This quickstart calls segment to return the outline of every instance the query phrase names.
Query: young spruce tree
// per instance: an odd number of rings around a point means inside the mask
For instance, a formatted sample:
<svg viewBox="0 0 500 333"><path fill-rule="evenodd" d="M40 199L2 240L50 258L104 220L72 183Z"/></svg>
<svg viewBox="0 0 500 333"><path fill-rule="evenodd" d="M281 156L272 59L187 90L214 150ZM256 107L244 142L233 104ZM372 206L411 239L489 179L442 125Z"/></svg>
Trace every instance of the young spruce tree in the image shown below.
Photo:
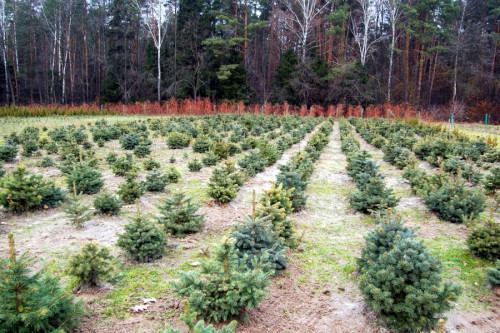
<svg viewBox="0 0 500 333"><path fill-rule="evenodd" d="M246 216L245 220L236 225L234 229L230 235L235 241L234 245L238 251L240 260L246 261L249 268L256 268L251 266L256 262L252 259L256 258L265 265L262 268L266 271L270 271L274 274L279 270L287 268L287 259L285 253L286 248L283 244L277 233L273 229L273 224L268 220L270 216L261 217L257 217L255 204L255 191L254 193L254 204L252 216Z"/></svg>
<svg viewBox="0 0 500 333"><path fill-rule="evenodd" d="M388 214L385 218L379 218L378 225L366 238L366 245L359 260L360 279L359 286L366 302L371 308L378 312L384 321L396 332L419 332L430 329L435 326L438 320L437 316L449 310L452 306L451 302L455 301L460 293L460 287L450 282L442 282L440 262L431 254L413 231L404 226L399 217Z"/></svg>
<svg viewBox="0 0 500 333"><path fill-rule="evenodd" d="M228 172L227 168L222 167L218 167L213 170L208 187L208 195L215 200L218 204L224 204L229 202L236 197L239 186L236 182L232 173Z"/></svg>
<svg viewBox="0 0 500 333"><path fill-rule="evenodd" d="M118 197L107 192L103 192L97 196L93 203L94 207L98 212L102 214L113 215L119 215L122 207L122 201Z"/></svg>
<svg viewBox="0 0 500 333"><path fill-rule="evenodd" d="M289 219L287 216L286 211L283 205L282 201L273 202L268 192L266 191L264 196L261 200L256 212L256 217L261 218L267 218L269 222L271 222L273 229L277 237L281 238L286 245L290 247L295 247L297 243L295 236L295 232L294 221ZM286 200L284 206L291 208L291 203L287 197L283 196ZM275 190L275 195L280 193Z"/></svg>
<svg viewBox="0 0 500 333"><path fill-rule="evenodd" d="M83 203L83 194L78 194L76 190L76 186L74 186L72 194L69 198L67 202L63 205L63 210L71 223L77 228L82 228L84 223L91 219L90 205Z"/></svg>
<svg viewBox="0 0 500 333"><path fill-rule="evenodd" d="M74 166L72 171L68 174L66 179L67 185L70 190L75 186L78 193L89 194L94 194L98 192L104 185L104 181L100 172L99 172L88 164L87 162L81 162Z"/></svg>
<svg viewBox="0 0 500 333"><path fill-rule="evenodd" d="M487 271L487 275L488 282L492 285L490 286L496 287L500 286L500 260L496 260L495 266L487 268L486 273Z"/></svg>
<svg viewBox="0 0 500 333"><path fill-rule="evenodd" d="M118 246L129 253L132 258L141 262L150 262L162 258L166 251L167 241L167 237L161 228L148 219L141 217L139 207L139 199L136 200L137 208L137 216L130 221L125 227L125 232L119 235L117 243Z"/></svg>
<svg viewBox="0 0 500 333"><path fill-rule="evenodd" d="M79 253L71 257L68 266L68 274L75 276L81 285L98 286L100 282L109 277L113 267L112 263L113 257L107 247L100 247L98 242L89 242L84 244Z"/></svg>
<svg viewBox="0 0 500 333"><path fill-rule="evenodd" d="M198 232L204 226L204 215L200 214L196 214L201 205L192 202L192 198L186 196L182 193L176 193L170 198L166 198L158 207L160 214L156 218L159 224L163 226L166 233L170 233L176 236L184 236L188 234Z"/></svg>
<svg viewBox="0 0 500 333"><path fill-rule="evenodd" d="M461 177L461 171L459 170L455 180L445 182L440 187L432 185L428 186L424 193L424 199L427 206L430 210L435 211L440 218L447 221L455 223L462 223L467 218L471 216L478 216L485 208L486 197L480 193L467 187Z"/></svg>
<svg viewBox="0 0 500 333"><path fill-rule="evenodd" d="M0 204L6 209L16 213L20 213L35 209L40 207L43 200L43 189L48 184L44 182L42 175L29 175L25 165L19 164L17 167L12 173L5 176L0 179Z"/></svg>
<svg viewBox="0 0 500 333"><path fill-rule="evenodd" d="M238 260L239 254L231 240L227 240L216 249L213 258L202 262L199 271L183 271L179 281L172 282L172 287L180 297L187 298L192 309L205 319L216 321L224 321L237 316L242 316L244 310L257 307L267 291L265 289L269 284L268 278L270 273L265 273L260 269L249 269L245 260ZM255 262L254 267L260 266L257 262L257 258L252 258Z"/></svg>
<svg viewBox="0 0 500 333"><path fill-rule="evenodd" d="M197 323L196 321L198 314L190 310L189 302L185 301L184 304L184 313L179 317L187 326L189 330L189 333L233 333L235 328L238 322L234 320L232 322L218 330L212 325L205 326L204 320L199 320ZM161 333L181 333L181 331L173 328L168 325L166 329L159 332Z"/></svg>
<svg viewBox="0 0 500 333"><path fill-rule="evenodd" d="M74 297L61 287L58 280L44 268L32 274L29 267L33 259L25 253L17 257L15 249L13 236L9 234L10 257L6 259L0 259L0 332L27 332L34 333L57 332L61 330L70 331L78 326L79 322L78 318L83 314L83 307L81 303L75 301Z"/></svg>
<svg viewBox="0 0 500 333"><path fill-rule="evenodd" d="M146 189L144 182L136 180L137 174L134 170L125 175L126 180L125 183L119 184L119 188L117 192L120 198L123 202L128 204L132 203L139 198L145 193Z"/></svg>
<svg viewBox="0 0 500 333"><path fill-rule="evenodd" d="M494 208L492 206L490 213L490 218L482 226L474 226L467 240L468 247L474 255L491 260L500 259L500 223L498 223L494 220L493 215Z"/></svg>
<svg viewBox="0 0 500 333"><path fill-rule="evenodd" d="M356 191L351 195L350 200L351 206L355 209L364 213L368 213L371 211L377 211L395 207L398 203L400 199L395 196L392 189L386 187L382 179L378 177L370 178L363 189Z"/></svg>

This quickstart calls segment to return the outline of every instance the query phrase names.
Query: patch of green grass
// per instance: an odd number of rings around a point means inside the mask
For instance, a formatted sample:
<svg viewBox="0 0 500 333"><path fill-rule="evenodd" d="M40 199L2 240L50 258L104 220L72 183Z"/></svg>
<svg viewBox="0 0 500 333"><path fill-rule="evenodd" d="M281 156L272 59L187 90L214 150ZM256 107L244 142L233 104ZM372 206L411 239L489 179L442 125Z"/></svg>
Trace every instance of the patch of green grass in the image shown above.
<svg viewBox="0 0 500 333"><path fill-rule="evenodd" d="M481 302L481 299L491 293L491 289L485 279L485 269L494 263L471 255L465 244L459 240L448 237L439 237L434 239L425 241L431 253L440 259L442 263L443 273L443 278L447 280L451 280L461 285L463 293L459 299L460 307L466 310L476 310L484 308L488 305Z"/></svg>
<svg viewBox="0 0 500 333"><path fill-rule="evenodd" d="M351 273L354 272L357 268L357 266L351 264L347 264L342 267L342 270L349 275L353 274Z"/></svg>
<svg viewBox="0 0 500 333"><path fill-rule="evenodd" d="M309 189L310 187L311 191L307 191L318 195L326 194L330 194L332 193L332 189L331 185L324 181L324 179L317 179L315 180L310 182L308 188Z"/></svg>
<svg viewBox="0 0 500 333"><path fill-rule="evenodd" d="M181 179L181 182L178 184L172 184L167 187L174 191L180 188L187 196L191 196L195 198L199 202L205 201L210 199L207 194L207 185L203 181L194 179Z"/></svg>
<svg viewBox="0 0 500 333"><path fill-rule="evenodd" d="M327 284L342 285L348 280L352 279L351 274L356 268L356 249L359 249L363 241L362 237L359 234L354 228L350 230L343 224L331 226L317 226L323 221L315 221L311 226L305 242L303 253L297 253L295 257L303 269L304 281L318 283L323 285Z"/></svg>
<svg viewBox="0 0 500 333"><path fill-rule="evenodd" d="M171 295L170 282L178 277L180 272L184 270L190 270L197 269L191 266L191 262L205 260L206 256L200 253L200 248L213 248L214 244L219 243L221 235L214 233L210 233L203 241L188 249L184 249L177 245L180 240L176 238L170 238L169 243L175 246L170 247L168 255L162 260L170 263L168 265L161 262L157 263L125 265L117 266L116 272L117 276L113 291L98 300L105 306L104 315L109 316L127 317L128 313L127 310L131 307L141 303L141 298L150 298L167 297Z"/></svg>
<svg viewBox="0 0 500 333"><path fill-rule="evenodd" d="M107 306L103 312L105 315L123 317L127 316L127 311L130 307L141 303L141 298L162 297L168 291L172 273L177 271L141 265L134 265L121 270L121 276L116 285L114 290L105 296L103 302Z"/></svg>
<svg viewBox="0 0 500 333"><path fill-rule="evenodd" d="M399 214L403 216L408 217L408 219L415 222L422 223L428 220L427 213L425 210L413 209L405 209L399 211Z"/></svg>

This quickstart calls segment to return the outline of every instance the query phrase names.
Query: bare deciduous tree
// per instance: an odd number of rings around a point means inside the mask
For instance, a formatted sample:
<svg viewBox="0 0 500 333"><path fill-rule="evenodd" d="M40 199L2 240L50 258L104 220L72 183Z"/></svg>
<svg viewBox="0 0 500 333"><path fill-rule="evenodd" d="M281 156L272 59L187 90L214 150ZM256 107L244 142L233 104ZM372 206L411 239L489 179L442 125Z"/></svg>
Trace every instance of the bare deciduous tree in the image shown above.
<svg viewBox="0 0 500 333"><path fill-rule="evenodd" d="M6 18L5 5L5 0L0 0L0 26L2 37L2 55L4 66L5 84L6 100L8 104L10 100L9 89L9 80L7 59L6 44L7 44L6 37L6 31L7 27L6 22L7 22Z"/></svg>
<svg viewBox="0 0 500 333"><path fill-rule="evenodd" d="M391 27L391 43L389 53L390 53L389 62L388 84L387 99L389 102L391 99L391 95L392 75L394 58L395 44L397 38L396 33L396 26L401 17L402 11L401 7L402 1L400 0L384 0L384 5L388 13L389 22Z"/></svg>
<svg viewBox="0 0 500 333"><path fill-rule="evenodd" d="M168 0L145 0L142 4L137 0L133 0L134 3L137 9L141 11L145 25L152 39L157 52L157 97L159 102L161 99L161 48L165 39L167 30L166 25L170 18L172 13L168 5Z"/></svg>
<svg viewBox="0 0 500 333"><path fill-rule="evenodd" d="M467 0L460 0L459 3L461 7L461 12L457 28L457 34L455 44L456 42L455 49L454 69L453 92L452 101L456 101L457 97L457 86L458 66L458 62L460 47L462 43L463 32L464 28L463 29L465 15L467 6Z"/></svg>
<svg viewBox="0 0 500 333"><path fill-rule="evenodd" d="M318 17L329 4L331 0L328 0L323 3L318 0L282 0L287 10L284 14L283 22L286 28L292 32L298 37L301 54L301 61L304 62L306 58L309 40L315 21Z"/></svg>
<svg viewBox="0 0 500 333"><path fill-rule="evenodd" d="M370 30L374 27L376 15L374 7L374 0L357 0L357 1L361 8L356 12L351 12L352 31L356 45L358 46L360 57L360 61L362 65L366 65L367 58L369 53L375 44L382 40L387 36L375 37L370 41Z"/></svg>

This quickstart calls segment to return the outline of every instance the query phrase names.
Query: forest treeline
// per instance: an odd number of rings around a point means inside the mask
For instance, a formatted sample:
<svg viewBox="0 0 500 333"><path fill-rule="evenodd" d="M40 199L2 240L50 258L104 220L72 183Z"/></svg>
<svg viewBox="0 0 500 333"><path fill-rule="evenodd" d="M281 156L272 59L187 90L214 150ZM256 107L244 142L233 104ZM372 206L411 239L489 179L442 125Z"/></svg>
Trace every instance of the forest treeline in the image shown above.
<svg viewBox="0 0 500 333"><path fill-rule="evenodd" d="M50 104L110 103L207 97L214 101L227 100L248 103L282 103L286 101L291 105L382 104L388 101L413 105L416 109L446 106L462 117L499 112L500 98L499 51L500 29L500 0L156 0L0 0L1 57L0 100L1 104Z"/></svg>

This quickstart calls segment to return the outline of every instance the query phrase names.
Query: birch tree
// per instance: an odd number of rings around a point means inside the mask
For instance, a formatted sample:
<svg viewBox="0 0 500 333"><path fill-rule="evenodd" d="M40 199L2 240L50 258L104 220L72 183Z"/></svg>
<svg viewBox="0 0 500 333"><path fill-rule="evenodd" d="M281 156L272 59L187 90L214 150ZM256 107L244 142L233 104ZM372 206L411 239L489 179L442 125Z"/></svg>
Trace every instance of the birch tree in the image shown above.
<svg viewBox="0 0 500 333"><path fill-rule="evenodd" d="M370 41L370 32L375 24L376 14L374 8L374 0L356 0L360 7L355 16L355 11L351 12L352 31L355 43L357 45L360 56L360 61L363 66L366 64L367 58L375 44L381 41L385 36L374 38Z"/></svg>
<svg viewBox="0 0 500 333"><path fill-rule="evenodd" d="M70 48L71 29L72 25L73 7L72 0L69 0L68 9L67 7L68 22L66 30L66 44L62 68L62 87L61 100L63 105L66 101L65 96L66 98L66 72L68 61L68 55Z"/></svg>
<svg viewBox="0 0 500 333"><path fill-rule="evenodd" d="M6 45L7 44L6 35L7 23L5 7L5 0L0 0L0 25L2 40L2 56L4 67L5 82L6 102L8 104L10 100L9 89L9 85L10 79L9 81L8 65Z"/></svg>
<svg viewBox="0 0 500 333"><path fill-rule="evenodd" d="M390 101L391 99L391 95L392 75L394 58L395 44L397 39L396 32L396 26L400 19L402 12L401 4L402 4L401 0L384 0L384 5L388 13L389 23L391 27L391 41L389 53L389 64L388 83L387 100Z"/></svg>
<svg viewBox="0 0 500 333"><path fill-rule="evenodd" d="M57 78L61 77L62 50L61 49L61 25L62 17L61 2L58 0L45 0L42 7L42 11L41 11L50 34L52 44L50 47L52 54L49 63L49 67L51 75L50 97L54 103L56 101L55 92L55 74L57 71Z"/></svg>
<svg viewBox="0 0 500 333"><path fill-rule="evenodd" d="M133 0L136 7L139 11L141 11L145 26L150 36L153 39L153 43L157 51L157 98L159 102L161 99L161 49L166 36L167 29L166 25L170 18L172 13L168 5L168 0L145 0L142 6L137 0Z"/></svg>
<svg viewBox="0 0 500 333"><path fill-rule="evenodd" d="M18 53L17 32L17 2L18 1L14 0L12 4L13 8L12 9L12 33L14 52L14 77L16 88L16 95L19 96L19 58Z"/></svg>
<svg viewBox="0 0 500 333"><path fill-rule="evenodd" d="M458 59L460 50L460 46L462 42L462 39L464 27L464 22L465 14L467 6L467 0L458 1L461 7L461 11L457 28L457 34L455 43L455 50L454 69L453 92L452 101L455 102L457 97L457 87L458 65Z"/></svg>
<svg viewBox="0 0 500 333"><path fill-rule="evenodd" d="M284 0L283 3L287 10L286 15L283 21L286 27L298 37L301 54L300 58L302 62L305 62L308 48L309 40L312 34L312 31L315 25L315 21L318 17L327 7L330 4L330 0L325 1L322 5L320 0Z"/></svg>

